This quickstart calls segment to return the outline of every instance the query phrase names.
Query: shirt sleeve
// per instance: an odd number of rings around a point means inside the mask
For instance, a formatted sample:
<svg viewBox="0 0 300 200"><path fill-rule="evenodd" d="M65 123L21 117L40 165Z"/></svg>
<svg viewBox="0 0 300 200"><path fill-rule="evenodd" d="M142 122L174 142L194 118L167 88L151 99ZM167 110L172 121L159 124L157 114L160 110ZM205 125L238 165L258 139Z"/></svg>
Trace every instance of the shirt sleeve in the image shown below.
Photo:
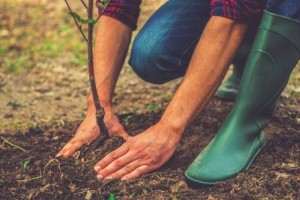
<svg viewBox="0 0 300 200"><path fill-rule="evenodd" d="M139 15L140 9L139 5L140 7L141 0L111 0L107 6L103 13L103 15L112 17L122 22L127 25L132 29L135 30L137 26L137 20ZM101 13L103 8L99 8L99 13ZM97 0L97 4L99 1L101 0Z"/></svg>
<svg viewBox="0 0 300 200"><path fill-rule="evenodd" d="M231 19L243 22L250 23L256 22L260 20L261 16L266 5L266 0L211 0L210 5L211 3L211 16L222 16Z"/></svg>

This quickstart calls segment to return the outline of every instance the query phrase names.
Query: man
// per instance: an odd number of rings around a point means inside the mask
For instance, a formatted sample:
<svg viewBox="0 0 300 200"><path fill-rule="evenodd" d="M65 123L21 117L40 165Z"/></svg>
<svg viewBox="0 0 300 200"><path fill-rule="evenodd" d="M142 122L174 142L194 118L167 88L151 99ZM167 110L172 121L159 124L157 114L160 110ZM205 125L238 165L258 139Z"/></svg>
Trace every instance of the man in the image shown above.
<svg viewBox="0 0 300 200"><path fill-rule="evenodd" d="M154 83L162 83L183 76L183 80L158 123L136 136L132 137L128 136L118 121L111 108L111 102L115 85L126 55L130 40L132 31L135 27L135 21L140 1L129 0L125 1L112 0L105 16L101 17L95 45L95 66L96 82L101 102L105 109L106 113L104 120L111 135L116 134L122 136L128 140L119 148L97 163L95 167L98 179L106 179L119 178L123 180L129 180L159 168L171 157L185 129L193 120L213 95L224 76L230 64L248 29L253 29L260 19L264 5L263 1L205 0L171 0L166 3L153 15L140 32L133 45L130 62L135 72L145 80ZM95 120L95 110L90 94L87 114L73 138L67 143L57 156L69 157L83 145L98 137L100 133Z"/></svg>
<svg viewBox="0 0 300 200"><path fill-rule="evenodd" d="M184 174L191 183L212 185L219 181L225 180L234 176L245 169L249 168L254 159L263 147L266 141L265 135L262 131L269 122L277 101L280 95L287 83L290 75L300 58L300 1L296 0L268 0L266 11L265 11L254 42L249 55L241 81L240 90L233 109L215 137L209 144L197 157Z"/></svg>

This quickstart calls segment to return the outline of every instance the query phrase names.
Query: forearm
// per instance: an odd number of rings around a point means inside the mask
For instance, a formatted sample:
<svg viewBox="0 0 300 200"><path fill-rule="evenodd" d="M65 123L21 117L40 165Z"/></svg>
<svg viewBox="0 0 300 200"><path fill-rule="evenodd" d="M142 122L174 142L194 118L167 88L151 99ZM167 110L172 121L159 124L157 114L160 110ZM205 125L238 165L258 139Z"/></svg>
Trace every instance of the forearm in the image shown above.
<svg viewBox="0 0 300 200"><path fill-rule="evenodd" d="M221 17L212 17L209 21L196 48L185 76L182 82L171 101L161 119L160 122L168 126L173 129L181 135L186 127L204 107L208 101L213 95L221 82L246 31L247 27L245 24L239 23L229 19Z"/></svg>
<svg viewBox="0 0 300 200"><path fill-rule="evenodd" d="M124 62L130 41L132 31L129 27L115 19L106 16L102 16L99 21L99 24L96 36L94 55L95 76L97 89L99 96L100 100L104 107L110 107L116 83L120 72ZM93 99L91 93L88 100L88 105L89 109L94 109Z"/></svg>

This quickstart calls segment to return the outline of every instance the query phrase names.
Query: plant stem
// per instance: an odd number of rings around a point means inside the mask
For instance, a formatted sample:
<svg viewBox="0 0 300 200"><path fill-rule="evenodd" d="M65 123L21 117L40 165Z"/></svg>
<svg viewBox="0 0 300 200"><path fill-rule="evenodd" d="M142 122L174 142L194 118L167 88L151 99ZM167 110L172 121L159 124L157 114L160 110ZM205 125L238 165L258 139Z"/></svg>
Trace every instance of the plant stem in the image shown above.
<svg viewBox="0 0 300 200"><path fill-rule="evenodd" d="M9 141L3 137L1 135L1 138L3 141L11 146L16 148L24 152L28 152L26 150L21 147L14 144Z"/></svg>
<svg viewBox="0 0 300 200"><path fill-rule="evenodd" d="M87 43L88 49L88 57L89 75L91 90L96 111L96 118L97 124L101 133L100 136L100 140L104 140L108 138L109 136L107 128L104 122L104 118L105 112L104 108L102 107L100 103L96 85L95 77L94 72L93 51L93 36L94 24L90 23L88 25L88 39ZM91 19L93 18L93 10L94 2L93 0L89 0L88 9L88 18Z"/></svg>
<svg viewBox="0 0 300 200"><path fill-rule="evenodd" d="M86 42L88 42L88 40L81 27L78 23L74 16L72 15L73 18L76 25L83 37ZM73 12L67 0L65 0L65 1L70 12L70 13L74 13Z"/></svg>
<svg viewBox="0 0 300 200"><path fill-rule="evenodd" d="M85 8L88 9L88 8L85 2L83 1L85 0L81 0L82 3Z"/></svg>
<svg viewBox="0 0 300 200"><path fill-rule="evenodd" d="M104 12L107 6L110 2L112 0L108 0L107 3L106 3L104 8L102 8L101 12L96 19L96 23L98 21Z"/></svg>

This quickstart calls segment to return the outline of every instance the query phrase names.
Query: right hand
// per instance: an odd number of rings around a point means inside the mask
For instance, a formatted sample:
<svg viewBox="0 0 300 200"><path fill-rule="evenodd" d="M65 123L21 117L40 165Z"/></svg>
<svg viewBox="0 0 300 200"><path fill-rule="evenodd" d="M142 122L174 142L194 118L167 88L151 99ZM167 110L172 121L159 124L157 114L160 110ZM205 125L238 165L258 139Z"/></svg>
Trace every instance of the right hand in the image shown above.
<svg viewBox="0 0 300 200"><path fill-rule="evenodd" d="M91 111L89 111L77 130L75 135L59 152L56 156L57 157L62 157L66 158L70 157L79 149L85 144L87 144L96 139L100 136L100 133L99 128L96 122L95 110ZM121 136L125 139L127 137L127 133L125 131L123 127L120 123L118 119L112 111L111 109L105 109L106 113L105 114L104 121L107 127L108 131L110 135L117 135Z"/></svg>

